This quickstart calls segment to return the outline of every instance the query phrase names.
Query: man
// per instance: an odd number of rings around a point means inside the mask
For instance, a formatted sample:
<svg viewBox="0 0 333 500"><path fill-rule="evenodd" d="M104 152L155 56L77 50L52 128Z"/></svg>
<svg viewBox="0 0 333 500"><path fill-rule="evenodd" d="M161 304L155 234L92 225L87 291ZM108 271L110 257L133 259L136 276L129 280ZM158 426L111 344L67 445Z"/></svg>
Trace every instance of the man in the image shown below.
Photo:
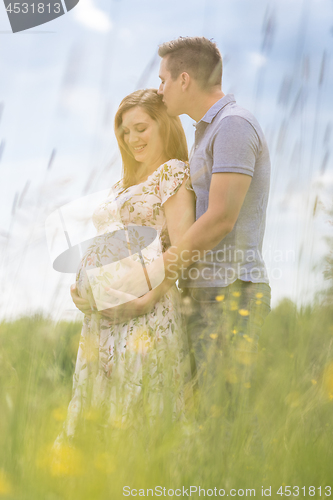
<svg viewBox="0 0 333 500"><path fill-rule="evenodd" d="M159 54L162 58L159 75L161 80L159 91L170 115L187 114L196 121L195 141L190 158L191 181L196 195L196 222L186 233L176 249L170 248L164 256L166 270L175 260L187 306L189 340L194 357L192 361L193 372L198 376L199 386L211 387L216 370L220 351L229 352L229 359L223 359L230 372L226 374L228 383L249 387L251 373L261 327L265 317L270 310L270 289L262 254L262 249L270 176L270 160L266 140L258 122L250 112L237 105L233 94L224 95L221 88L222 72L222 59L217 46L205 38L181 38L162 44L159 48ZM184 272L191 261L195 263Z"/></svg>

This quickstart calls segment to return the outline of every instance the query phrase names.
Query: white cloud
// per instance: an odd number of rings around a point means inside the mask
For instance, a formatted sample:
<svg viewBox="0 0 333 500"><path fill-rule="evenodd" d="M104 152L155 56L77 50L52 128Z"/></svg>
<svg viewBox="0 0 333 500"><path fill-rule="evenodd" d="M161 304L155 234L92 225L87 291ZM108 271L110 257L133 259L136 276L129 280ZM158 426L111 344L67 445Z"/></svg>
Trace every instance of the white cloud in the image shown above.
<svg viewBox="0 0 333 500"><path fill-rule="evenodd" d="M265 56L258 52L251 52L249 56L250 56L250 61L251 65L257 67L255 68L259 68L265 65L267 61L267 59Z"/></svg>
<svg viewBox="0 0 333 500"><path fill-rule="evenodd" d="M110 19L106 13L99 9L94 5L93 0L81 0L78 4L73 11L74 17L76 21L88 28L93 30L102 32L106 32L112 29L112 23Z"/></svg>

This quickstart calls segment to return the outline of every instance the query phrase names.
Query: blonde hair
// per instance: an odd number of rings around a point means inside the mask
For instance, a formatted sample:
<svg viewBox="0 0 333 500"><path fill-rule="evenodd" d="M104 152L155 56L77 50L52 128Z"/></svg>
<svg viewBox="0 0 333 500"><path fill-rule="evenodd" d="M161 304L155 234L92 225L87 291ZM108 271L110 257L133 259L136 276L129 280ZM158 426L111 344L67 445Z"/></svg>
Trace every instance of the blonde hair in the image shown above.
<svg viewBox="0 0 333 500"><path fill-rule="evenodd" d="M138 168L139 162L137 162L129 151L124 141L124 135L122 127L122 117L125 112L134 107L139 106L158 124L160 134L164 142L164 150L165 154L168 159L178 159L184 161L188 161L188 149L185 134L179 117L172 117L167 114L167 110L160 95L158 95L156 89L146 89L135 91L124 98L121 102L115 116L115 132L122 158L123 164L123 187L126 188L137 183L138 177Z"/></svg>

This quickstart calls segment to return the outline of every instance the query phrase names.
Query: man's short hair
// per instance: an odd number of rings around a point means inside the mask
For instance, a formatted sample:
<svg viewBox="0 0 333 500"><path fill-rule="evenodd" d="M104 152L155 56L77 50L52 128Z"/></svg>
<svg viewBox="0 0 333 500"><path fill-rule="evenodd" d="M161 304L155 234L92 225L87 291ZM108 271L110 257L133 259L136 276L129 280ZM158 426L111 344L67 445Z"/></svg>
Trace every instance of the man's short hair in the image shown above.
<svg viewBox="0 0 333 500"><path fill-rule="evenodd" d="M184 71L196 80L203 90L208 90L214 86L221 86L222 78L222 58L219 50L215 43L204 37L179 37L177 39L161 44L158 52L159 56L163 58L167 56L167 69L170 73L174 81Z"/></svg>

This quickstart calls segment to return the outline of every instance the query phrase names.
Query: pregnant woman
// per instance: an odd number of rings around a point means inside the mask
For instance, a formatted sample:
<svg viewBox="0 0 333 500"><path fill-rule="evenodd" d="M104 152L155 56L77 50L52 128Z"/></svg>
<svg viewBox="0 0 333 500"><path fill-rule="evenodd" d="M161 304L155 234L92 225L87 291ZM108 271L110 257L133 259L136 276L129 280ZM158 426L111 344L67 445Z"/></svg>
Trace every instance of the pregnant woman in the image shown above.
<svg viewBox="0 0 333 500"><path fill-rule="evenodd" d="M77 273L76 284L71 291L74 302L85 314L74 376L73 394L63 432L68 438L74 435L78 419L93 407L108 422L115 425L127 426L138 421L138 414L150 418L162 413L174 420L182 417L184 410L184 383L189 377L188 353L179 305L181 300L176 284L159 300L151 311L126 322L115 324L103 315L103 310L117 303L124 295L115 284L118 271L117 261L127 262L128 267L141 265L148 289L152 288L158 277L148 273L145 264L152 264L169 246L174 244L195 220L194 195L189 182L188 153L185 135L179 117L169 117L161 98L154 89L136 91L123 99L115 116L115 131L123 161L123 178L114 185L108 198L94 211L93 220L98 235L83 257ZM138 237L153 228L158 238L147 249L128 259L128 246L124 242L134 225L144 230ZM132 282L133 294L139 296L139 284ZM101 297L102 288L105 307L96 299ZM130 287L124 283L127 292Z"/></svg>

